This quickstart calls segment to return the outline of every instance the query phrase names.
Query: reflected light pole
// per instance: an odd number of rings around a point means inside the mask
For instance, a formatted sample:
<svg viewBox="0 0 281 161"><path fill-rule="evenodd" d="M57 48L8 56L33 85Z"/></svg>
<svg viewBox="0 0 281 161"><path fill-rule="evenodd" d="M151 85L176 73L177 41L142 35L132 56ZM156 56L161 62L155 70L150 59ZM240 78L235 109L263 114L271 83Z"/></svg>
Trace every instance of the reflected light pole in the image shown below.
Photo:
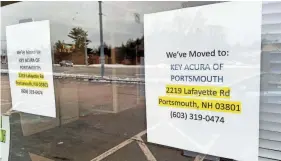
<svg viewBox="0 0 281 161"><path fill-rule="evenodd" d="M88 66L88 59L87 46L87 38L85 35L84 48L85 52L84 50L85 57L85 65Z"/></svg>
<svg viewBox="0 0 281 161"><path fill-rule="evenodd" d="M141 26L142 29L142 25L142 24L140 20L140 14L138 13L134 13L135 22ZM135 57L136 64L137 66L138 60L137 56L138 50L138 46L139 48L138 43L135 48L135 53L136 57L135 55L136 59ZM143 33L143 32L141 28L141 33Z"/></svg>
<svg viewBox="0 0 281 161"><path fill-rule="evenodd" d="M101 76L103 79L104 75L104 65L105 61L104 63L105 59L104 50L103 33L103 29L102 18L102 1L99 1L99 13L100 29L100 55L101 71Z"/></svg>

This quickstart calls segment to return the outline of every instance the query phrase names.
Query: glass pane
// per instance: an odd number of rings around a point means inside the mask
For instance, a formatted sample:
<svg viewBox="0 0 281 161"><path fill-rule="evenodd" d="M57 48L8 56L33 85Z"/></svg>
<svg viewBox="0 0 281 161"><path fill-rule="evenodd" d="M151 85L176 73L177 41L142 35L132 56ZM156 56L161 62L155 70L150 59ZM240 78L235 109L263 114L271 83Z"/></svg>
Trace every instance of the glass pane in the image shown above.
<svg viewBox="0 0 281 161"><path fill-rule="evenodd" d="M1 114L2 114L0 131L1 151L0 161L6 161L5 157L12 161L96 161L100 160L117 161L130 160L134 161L157 160L161 161L172 160L179 161L194 160L194 156L184 156L182 150L155 144L148 142L146 134L147 127L146 119L145 84L144 78L145 68L144 59L145 55L154 53L145 53L144 38L144 14L153 13L212 4L220 2L194 1L105 1L100 3L96 1L53 1L45 2L26 1L12 4L1 7ZM50 24L52 60L56 110L56 118L46 117L12 110L12 100L9 73L7 52L6 27L22 23L36 22L49 19ZM260 150L266 150L261 152L260 158L273 158L280 155L280 140L281 126L280 122L281 112L280 108L281 72L280 40L281 42L280 24L281 2L264 2L263 6L262 33L262 61L260 118ZM238 88L250 90L255 87L236 86ZM254 77L243 81L249 83ZM235 59L230 62L236 64ZM166 64L157 64L162 67Z"/></svg>

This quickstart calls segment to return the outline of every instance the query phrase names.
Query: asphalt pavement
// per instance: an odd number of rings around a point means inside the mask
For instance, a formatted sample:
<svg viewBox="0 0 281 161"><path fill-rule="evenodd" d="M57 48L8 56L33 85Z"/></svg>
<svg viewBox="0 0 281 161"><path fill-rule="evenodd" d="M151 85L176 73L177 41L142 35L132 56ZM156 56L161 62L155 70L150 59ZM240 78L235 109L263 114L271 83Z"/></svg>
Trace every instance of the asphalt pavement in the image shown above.
<svg viewBox="0 0 281 161"><path fill-rule="evenodd" d="M14 113L10 116L11 128L11 138L10 161L96 161L100 160L113 161L156 161L189 161L191 159L181 155L182 151L177 149L169 148L153 144L147 143L146 138L145 100L138 100L137 89L137 85L133 84L121 84L95 83L73 79L69 80L65 79L55 79L55 92L57 103L57 108L61 112L58 118L49 118L18 112ZM1 107L3 112L11 107L11 98L8 77L1 75Z"/></svg>
<svg viewBox="0 0 281 161"><path fill-rule="evenodd" d="M153 144L147 143L145 133L140 137L144 140L141 143L147 148L154 159L150 159L143 149L139 144L139 141L133 141L129 142L131 137L145 130L145 110L142 106L136 108L127 110L116 114L95 113L80 118L73 122L34 134L27 136L22 136L21 127L19 122L20 118L20 114L12 114L11 118L13 135L11 143L11 161L36 161L29 155L31 154L42 157L42 161L52 160L55 161L94 161L98 160L115 161L144 161L148 160L169 161L188 161L192 159L181 155L182 150L173 149ZM112 148L117 147L116 149L112 153ZM125 143L125 146L117 146ZM110 156L105 154L110 153Z"/></svg>

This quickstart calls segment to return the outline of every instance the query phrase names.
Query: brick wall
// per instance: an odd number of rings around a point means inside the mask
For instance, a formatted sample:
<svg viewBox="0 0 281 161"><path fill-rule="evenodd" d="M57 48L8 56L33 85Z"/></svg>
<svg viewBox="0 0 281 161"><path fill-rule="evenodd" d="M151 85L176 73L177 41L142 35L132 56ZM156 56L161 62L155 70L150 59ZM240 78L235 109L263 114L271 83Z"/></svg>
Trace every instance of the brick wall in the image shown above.
<svg viewBox="0 0 281 161"><path fill-rule="evenodd" d="M60 61L65 60L71 60L74 64L75 65L84 65L85 63L85 55L84 51L75 51L71 52L56 52L55 55L55 62L57 65ZM140 57L136 57L138 58L133 60L128 59L124 59L124 57L120 56L120 50L116 49L113 49L111 54L112 58L107 56L106 54L105 59L105 64L113 64L111 63L118 64L134 65L140 63ZM89 54L88 63L91 64L100 64L100 57L96 55L92 54Z"/></svg>
<svg viewBox="0 0 281 161"><path fill-rule="evenodd" d="M55 62L57 65L60 61L65 60L71 60L74 64L75 65L80 65L85 64L85 55L83 51L76 51L68 53L64 52L56 52L55 55Z"/></svg>

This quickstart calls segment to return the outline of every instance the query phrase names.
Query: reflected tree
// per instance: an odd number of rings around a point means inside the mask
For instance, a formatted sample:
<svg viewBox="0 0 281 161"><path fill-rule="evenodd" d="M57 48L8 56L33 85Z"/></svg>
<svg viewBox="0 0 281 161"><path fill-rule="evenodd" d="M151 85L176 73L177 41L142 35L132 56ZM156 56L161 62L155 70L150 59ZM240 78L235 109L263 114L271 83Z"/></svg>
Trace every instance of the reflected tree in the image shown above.
<svg viewBox="0 0 281 161"><path fill-rule="evenodd" d="M124 60L129 60L136 63L136 57L143 57L144 55L143 49L144 45L144 36L140 37L142 38L130 39L125 43L122 43L122 45L117 47L119 51L117 57L118 62L122 62Z"/></svg>
<svg viewBox="0 0 281 161"><path fill-rule="evenodd" d="M91 41L87 39L88 34L86 30L85 32L82 28L78 27L74 27L76 28L71 28L73 29L69 32L68 37L72 38L75 44L75 48L78 49L84 49L85 47L86 46L90 43L88 42L92 42Z"/></svg>
<svg viewBox="0 0 281 161"><path fill-rule="evenodd" d="M60 52L64 49L64 43L65 45L64 41L62 41L58 40L55 44L55 49Z"/></svg>
<svg viewBox="0 0 281 161"><path fill-rule="evenodd" d="M108 55L106 56L111 57L111 46L105 43L104 43L103 47L104 45L104 55ZM96 55L100 56L101 46L98 46L98 48L93 49L93 53Z"/></svg>

